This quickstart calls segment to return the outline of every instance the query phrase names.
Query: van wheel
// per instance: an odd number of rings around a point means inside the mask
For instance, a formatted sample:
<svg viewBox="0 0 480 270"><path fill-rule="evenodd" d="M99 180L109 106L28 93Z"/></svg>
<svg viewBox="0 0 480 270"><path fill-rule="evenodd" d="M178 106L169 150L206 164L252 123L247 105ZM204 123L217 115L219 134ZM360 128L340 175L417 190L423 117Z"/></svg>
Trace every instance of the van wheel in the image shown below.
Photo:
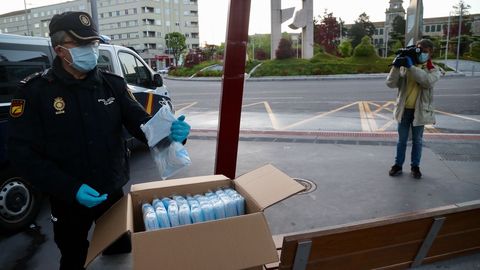
<svg viewBox="0 0 480 270"><path fill-rule="evenodd" d="M33 222L37 215L40 209L41 199L41 194L35 190L26 182L22 178L15 176L10 169L6 173L2 173L0 180L0 228L7 231L16 231L25 228Z"/></svg>

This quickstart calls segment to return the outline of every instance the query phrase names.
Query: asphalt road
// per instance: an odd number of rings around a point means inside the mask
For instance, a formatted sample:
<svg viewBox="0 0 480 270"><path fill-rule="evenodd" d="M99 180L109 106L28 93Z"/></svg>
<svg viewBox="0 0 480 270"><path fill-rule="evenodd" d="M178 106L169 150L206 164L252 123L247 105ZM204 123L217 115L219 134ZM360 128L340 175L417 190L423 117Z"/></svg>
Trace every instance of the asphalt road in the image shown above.
<svg viewBox="0 0 480 270"><path fill-rule="evenodd" d="M286 81L268 81L264 82L246 81L245 86L242 113L242 129L303 130L381 131L394 130L395 126L391 121L393 105L396 95L396 90L387 88L383 79L372 79L362 80L353 80ZM453 133L480 133L480 77L442 77L435 87L435 107L437 111L437 119L436 132ZM185 114L194 128L216 128L221 91L221 81L179 81L166 79L166 82L178 113ZM377 123L373 128L365 129L361 122L366 118L373 118Z"/></svg>

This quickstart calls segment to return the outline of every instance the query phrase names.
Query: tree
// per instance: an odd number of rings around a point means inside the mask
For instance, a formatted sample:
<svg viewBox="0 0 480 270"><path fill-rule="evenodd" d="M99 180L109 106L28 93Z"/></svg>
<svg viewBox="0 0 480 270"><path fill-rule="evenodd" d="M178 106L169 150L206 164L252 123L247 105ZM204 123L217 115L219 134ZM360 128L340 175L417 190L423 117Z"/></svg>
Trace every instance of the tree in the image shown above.
<svg viewBox="0 0 480 270"><path fill-rule="evenodd" d="M354 52L354 56L357 57L366 57L375 56L376 54L375 48L372 44L371 42L371 38L369 36L365 36L361 39L361 43L359 45L355 47Z"/></svg>
<svg viewBox="0 0 480 270"><path fill-rule="evenodd" d="M338 48L340 53L343 57L350 57L352 53L352 45L350 40L346 39L341 42Z"/></svg>
<svg viewBox="0 0 480 270"><path fill-rule="evenodd" d="M276 59L287 59L293 57L292 42L290 39L282 38L281 37L278 48L275 52L276 56Z"/></svg>
<svg viewBox="0 0 480 270"><path fill-rule="evenodd" d="M177 65L179 59L181 54L184 52L187 47L186 44L186 40L185 36L181 33L177 32L173 32L165 35L166 45L169 52L169 53L173 55L175 61L175 65Z"/></svg>
<svg viewBox="0 0 480 270"><path fill-rule="evenodd" d="M366 13L362 13L359 17L355 22L348 33L348 37L351 39L352 45L355 48L361 41L364 36L372 37L375 31L375 27L373 23L369 21L369 16L366 15Z"/></svg>
<svg viewBox="0 0 480 270"><path fill-rule="evenodd" d="M336 47L338 44L337 40L340 35L340 25L335 16L334 18L332 13L327 14L325 10L325 13L319 24L314 24L314 42L322 46L327 53L336 54ZM316 20L313 22L316 23Z"/></svg>
<svg viewBox="0 0 480 270"><path fill-rule="evenodd" d="M393 21L392 24L392 30L389 34L391 38L389 43L389 47L391 46L390 45L395 43L399 40L401 44L405 44L405 38L406 20L401 16L396 16Z"/></svg>

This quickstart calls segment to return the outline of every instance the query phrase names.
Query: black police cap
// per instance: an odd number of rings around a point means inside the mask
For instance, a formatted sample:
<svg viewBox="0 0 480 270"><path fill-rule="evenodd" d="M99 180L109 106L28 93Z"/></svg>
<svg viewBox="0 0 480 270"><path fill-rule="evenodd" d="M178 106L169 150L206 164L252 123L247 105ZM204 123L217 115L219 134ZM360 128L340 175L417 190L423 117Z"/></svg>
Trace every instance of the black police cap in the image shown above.
<svg viewBox="0 0 480 270"><path fill-rule="evenodd" d="M97 28L89 14L85 12L65 12L63 13L54 15L51 20L49 26L50 36L55 33L59 31L65 31L71 35L75 40L80 41L87 41L98 40L100 39Z"/></svg>

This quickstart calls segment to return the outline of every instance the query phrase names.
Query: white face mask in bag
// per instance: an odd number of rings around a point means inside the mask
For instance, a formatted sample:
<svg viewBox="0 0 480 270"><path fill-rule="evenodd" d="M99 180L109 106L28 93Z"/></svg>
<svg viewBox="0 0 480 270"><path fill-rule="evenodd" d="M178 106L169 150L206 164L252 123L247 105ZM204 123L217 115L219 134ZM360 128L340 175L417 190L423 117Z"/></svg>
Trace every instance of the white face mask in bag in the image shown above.
<svg viewBox="0 0 480 270"><path fill-rule="evenodd" d="M171 125L176 119L170 110L168 106L162 106L158 112L145 124L140 126L146 137L150 148L150 152L159 171L160 175L163 180L172 176L191 164L191 160L187 151L182 143L173 141L169 138Z"/></svg>

